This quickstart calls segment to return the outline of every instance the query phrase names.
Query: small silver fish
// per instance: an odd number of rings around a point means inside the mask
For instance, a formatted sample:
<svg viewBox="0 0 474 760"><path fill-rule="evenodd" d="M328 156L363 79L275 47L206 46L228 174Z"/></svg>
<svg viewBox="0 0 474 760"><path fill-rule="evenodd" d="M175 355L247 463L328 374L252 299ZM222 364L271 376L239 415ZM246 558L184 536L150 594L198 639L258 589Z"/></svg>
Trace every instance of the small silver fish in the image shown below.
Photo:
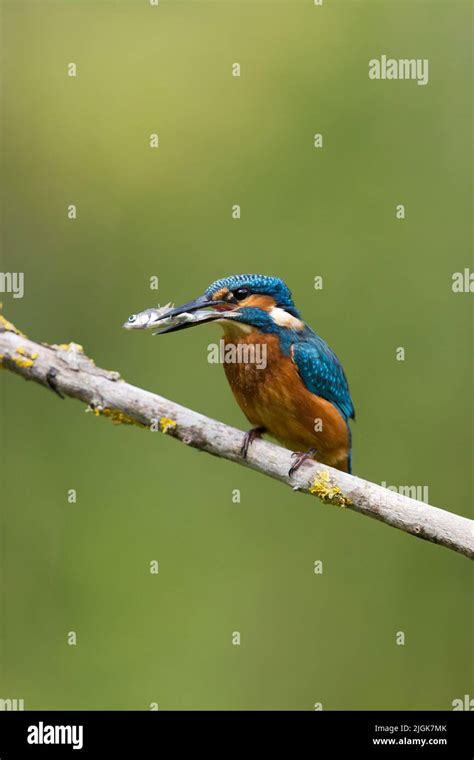
<svg viewBox="0 0 474 760"><path fill-rule="evenodd" d="M154 328L157 320L161 319L166 312L173 308L173 303L169 303L163 307L149 308L135 314L130 315L122 327L128 330L140 329L140 330ZM163 326L167 326L168 320L162 319L161 323ZM174 324L173 317L169 321L170 324Z"/></svg>
<svg viewBox="0 0 474 760"><path fill-rule="evenodd" d="M176 328L181 325L187 324L198 323L202 321L208 321L212 316L209 311L202 309L197 310L193 312L183 312L178 315L166 317L166 312L170 311L175 306L169 302L166 306L146 309L136 314L132 314L123 325L123 328L130 330L139 330L156 328L161 331L167 328Z"/></svg>

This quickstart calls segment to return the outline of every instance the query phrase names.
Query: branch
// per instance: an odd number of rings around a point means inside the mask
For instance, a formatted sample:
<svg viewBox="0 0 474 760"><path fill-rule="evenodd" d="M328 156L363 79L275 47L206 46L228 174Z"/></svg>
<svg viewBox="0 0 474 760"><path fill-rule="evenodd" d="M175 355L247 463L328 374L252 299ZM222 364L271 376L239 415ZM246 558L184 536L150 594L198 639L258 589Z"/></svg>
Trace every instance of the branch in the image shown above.
<svg viewBox="0 0 474 760"><path fill-rule="evenodd" d="M307 463L289 479L288 472L292 462L290 451L268 442L257 439L250 448L247 459L243 460L239 452L244 437L242 432L126 382L117 373L98 368L76 343L57 345L39 344L28 339L8 321L0 315L0 366L54 390L62 397L69 396L83 401L94 414L106 416L116 423L135 424L141 427L166 433L193 447L251 468L288 485L295 490L318 496L323 502L347 508L376 519L415 536L446 547L469 557L474 558L474 521L409 498L362 479L311 461Z"/></svg>

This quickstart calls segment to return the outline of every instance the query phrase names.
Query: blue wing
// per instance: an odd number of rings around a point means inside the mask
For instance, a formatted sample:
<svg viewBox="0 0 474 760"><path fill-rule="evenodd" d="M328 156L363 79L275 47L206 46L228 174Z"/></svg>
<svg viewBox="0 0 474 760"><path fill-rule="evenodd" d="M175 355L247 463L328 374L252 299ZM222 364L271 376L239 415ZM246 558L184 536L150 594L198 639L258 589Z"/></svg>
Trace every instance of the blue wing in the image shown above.
<svg viewBox="0 0 474 760"><path fill-rule="evenodd" d="M326 343L317 335L311 331L311 335L304 339L293 343L291 349L292 358L305 385L311 392L327 400L336 406L346 420L355 417L354 409L345 373L338 359Z"/></svg>

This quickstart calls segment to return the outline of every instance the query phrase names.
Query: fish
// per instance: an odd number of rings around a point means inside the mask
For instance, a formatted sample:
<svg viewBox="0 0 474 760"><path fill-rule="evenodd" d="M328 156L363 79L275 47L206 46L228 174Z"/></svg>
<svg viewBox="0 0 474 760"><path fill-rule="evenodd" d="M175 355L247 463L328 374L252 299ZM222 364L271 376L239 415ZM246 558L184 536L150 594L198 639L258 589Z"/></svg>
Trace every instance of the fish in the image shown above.
<svg viewBox="0 0 474 760"><path fill-rule="evenodd" d="M127 320L123 323L122 328L129 330L137 330L150 329L155 327L155 323L160 319L163 326L167 326L168 320L164 319L163 318L167 311L173 308L173 303L169 303L162 307L161 306L148 308L140 312L130 315ZM173 325L176 323L172 320Z"/></svg>
<svg viewBox="0 0 474 760"><path fill-rule="evenodd" d="M218 317L223 318L227 315L226 311L220 314L211 312L205 309L201 309L191 312L183 312L178 315L166 317L166 313L174 308L174 304L170 303L162 307L151 307L135 314L130 315L127 320L123 323L122 327L127 330L146 330L158 328L158 332L154 333L154 336L170 328L176 329L181 326L205 321L209 321Z"/></svg>

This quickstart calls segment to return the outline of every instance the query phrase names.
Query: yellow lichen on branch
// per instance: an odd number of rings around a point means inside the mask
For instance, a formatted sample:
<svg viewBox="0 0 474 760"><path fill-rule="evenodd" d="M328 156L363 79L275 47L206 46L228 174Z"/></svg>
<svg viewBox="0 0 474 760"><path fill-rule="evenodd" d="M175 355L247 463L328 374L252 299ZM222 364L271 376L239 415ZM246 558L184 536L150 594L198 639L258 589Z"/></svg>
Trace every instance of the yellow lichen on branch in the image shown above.
<svg viewBox="0 0 474 760"><path fill-rule="evenodd" d="M166 433L172 432L176 428L177 424L176 421L166 417L160 417L159 424L161 432Z"/></svg>
<svg viewBox="0 0 474 760"><path fill-rule="evenodd" d="M0 368L7 366L8 362L10 362L20 369L28 369L32 367L35 361L39 356L38 352L29 353L23 346L18 346L13 355L0 354ZM16 334L21 335L21 332L15 330ZM9 331L13 333L13 330Z"/></svg>
<svg viewBox="0 0 474 760"><path fill-rule="evenodd" d="M82 345L72 342L69 343L55 344L51 344L49 347L58 350L84 354L84 349Z"/></svg>
<svg viewBox="0 0 474 760"><path fill-rule="evenodd" d="M23 337L27 337L20 330L16 328L14 324L9 321L4 317L0 313L0 328L6 331L11 332Z"/></svg>
<svg viewBox="0 0 474 760"><path fill-rule="evenodd" d="M351 506L353 503L351 499L345 497L340 487L332 483L328 471L322 471L314 480L309 489L309 493L317 496L325 503L330 503L342 507Z"/></svg>
<svg viewBox="0 0 474 760"><path fill-rule="evenodd" d="M122 411L121 410L107 407L101 407L98 406L94 407L90 407L85 411L91 411L96 416L103 416L108 418L115 424L135 425L143 428L148 428L148 425L140 422L136 419Z"/></svg>
<svg viewBox="0 0 474 760"><path fill-rule="evenodd" d="M18 367L27 368L33 366L34 362L39 356L38 352L28 353L27 349L21 345L16 348L16 353L20 355L21 359L15 356L12 359Z"/></svg>

